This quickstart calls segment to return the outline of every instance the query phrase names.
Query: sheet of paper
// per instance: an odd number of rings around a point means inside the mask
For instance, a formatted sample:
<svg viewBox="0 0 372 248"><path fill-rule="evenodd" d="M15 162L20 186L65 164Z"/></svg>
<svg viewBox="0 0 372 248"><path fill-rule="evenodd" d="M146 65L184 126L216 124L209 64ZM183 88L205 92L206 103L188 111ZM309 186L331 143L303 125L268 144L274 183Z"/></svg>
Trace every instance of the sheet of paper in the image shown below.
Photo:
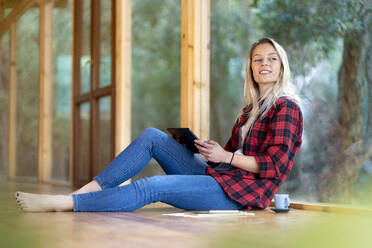
<svg viewBox="0 0 372 248"><path fill-rule="evenodd" d="M173 216L181 217L200 218L206 218L217 217L236 216L255 216L255 214L250 212L242 211L232 211L228 210L224 211L222 210L219 210L215 211L188 211L180 213L174 213L164 214L162 215Z"/></svg>

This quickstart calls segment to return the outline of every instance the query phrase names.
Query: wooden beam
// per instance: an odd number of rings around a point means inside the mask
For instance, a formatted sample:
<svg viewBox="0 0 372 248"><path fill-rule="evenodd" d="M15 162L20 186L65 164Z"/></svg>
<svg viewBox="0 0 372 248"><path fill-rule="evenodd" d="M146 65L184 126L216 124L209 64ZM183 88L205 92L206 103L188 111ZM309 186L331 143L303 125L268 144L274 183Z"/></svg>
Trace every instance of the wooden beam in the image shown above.
<svg viewBox="0 0 372 248"><path fill-rule="evenodd" d="M361 207L349 205L334 204L324 203L314 203L296 202L292 202L289 207L294 209L311 211L315 211L333 213L345 214L354 215L361 215L365 214L372 215L372 209L367 207ZM274 201L270 203L271 208L272 207L276 206L275 205Z"/></svg>
<svg viewBox="0 0 372 248"><path fill-rule="evenodd" d="M94 62L91 64L90 85L90 91L94 96L94 92L99 88L101 56L100 52L101 38L101 0L91 0L91 30L90 34L91 38L91 57ZM89 177L92 178L99 173L99 165L101 156L101 152L99 149L101 148L100 131L99 100L98 98L90 98L90 143L90 164Z"/></svg>
<svg viewBox="0 0 372 248"><path fill-rule="evenodd" d="M210 101L209 102L210 74L210 0L201 1L195 0L182 0L182 12L181 16L182 20L181 43L181 127L189 127L202 139L209 139Z"/></svg>
<svg viewBox="0 0 372 248"><path fill-rule="evenodd" d="M0 71L1 71L3 67L3 62L2 64L3 59L3 55L2 40L3 36L0 36ZM0 0L0 20L2 20L4 16L4 8L3 4L5 4ZM0 167L4 168L4 170L7 170L7 162L5 158L3 161L0 161ZM2 73L0 73L0 85L2 85L2 80L3 78ZM4 128L3 130L2 133L6 132ZM4 174L6 174L8 173L4 171Z"/></svg>
<svg viewBox="0 0 372 248"><path fill-rule="evenodd" d="M192 72L193 68L192 64L193 56L193 50L192 43L193 39L191 29L193 17L192 15L193 11L193 1L187 0L182 0L181 5L181 107L181 122L180 120L181 127L189 127L193 129L192 121L193 95L191 94L192 90L192 81L190 82L193 73Z"/></svg>
<svg viewBox="0 0 372 248"><path fill-rule="evenodd" d="M80 72L78 68L80 65L79 56L76 55L80 50L80 46L81 34L77 31L80 30L76 27L81 24L81 20L78 13L79 9L76 5L82 2L76 2L72 4L72 40L72 66L71 79L72 77L71 86L71 90L70 125L70 140L69 170L69 174L70 186L73 187L75 186L75 177L77 176L75 172L75 166L77 166L77 161L76 163L78 157L76 151L79 146L75 146L75 136L77 133L76 119L79 114L75 102L75 96L79 91L79 87L76 81L80 82Z"/></svg>
<svg viewBox="0 0 372 248"><path fill-rule="evenodd" d="M4 7L5 8L15 8L24 0L0 0ZM68 1L66 0L34 0L38 3L41 1L54 1L54 8L67 8L68 4ZM38 8L38 6L32 6L32 8Z"/></svg>
<svg viewBox="0 0 372 248"><path fill-rule="evenodd" d="M15 9L0 22L0 36L9 28L10 28L11 23L15 23L29 8L34 2L34 0L23 0Z"/></svg>
<svg viewBox="0 0 372 248"><path fill-rule="evenodd" d="M200 126L200 135L201 139L210 139L210 0L206 1L200 1L201 15L201 35L200 39L201 44L200 48L201 50L200 63L201 67L200 76L201 81L200 96L200 117L201 121Z"/></svg>
<svg viewBox="0 0 372 248"><path fill-rule="evenodd" d="M38 168L38 176L39 182L47 182L51 180L52 154L52 123L53 115L52 111L53 107L52 97L53 87L53 2L40 2L40 47L39 54L40 52L39 60L40 58L39 66L40 90L39 113L39 131Z"/></svg>
<svg viewBox="0 0 372 248"><path fill-rule="evenodd" d="M115 53L115 80L116 78L115 87L116 101L115 107L116 113L115 134L115 155L117 155L130 143L131 137L131 0L116 0L116 19L115 42L116 46Z"/></svg>
<svg viewBox="0 0 372 248"><path fill-rule="evenodd" d="M10 23L9 42L9 53L10 51L9 58L10 62L9 63L9 130L8 128L9 135L9 139L8 172L8 176L10 179L14 179L16 174L16 124L17 126L16 119L16 113L17 104L16 96L17 98L16 89L16 74L17 76L16 67L16 23Z"/></svg>
<svg viewBox="0 0 372 248"><path fill-rule="evenodd" d="M47 182L51 180L52 162L52 132L53 110L53 1L45 1L40 6L40 44L39 69L40 91L39 114L39 143L38 156L38 176L39 182Z"/></svg>

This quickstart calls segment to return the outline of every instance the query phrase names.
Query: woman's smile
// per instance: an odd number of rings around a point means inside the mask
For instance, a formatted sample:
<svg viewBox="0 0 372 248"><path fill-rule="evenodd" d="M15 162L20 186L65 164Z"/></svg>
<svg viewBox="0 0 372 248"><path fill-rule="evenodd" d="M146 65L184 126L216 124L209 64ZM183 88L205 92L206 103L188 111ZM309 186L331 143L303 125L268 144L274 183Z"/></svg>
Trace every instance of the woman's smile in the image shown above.
<svg viewBox="0 0 372 248"><path fill-rule="evenodd" d="M259 74L264 75L270 74L272 72L269 70L261 70L259 73Z"/></svg>

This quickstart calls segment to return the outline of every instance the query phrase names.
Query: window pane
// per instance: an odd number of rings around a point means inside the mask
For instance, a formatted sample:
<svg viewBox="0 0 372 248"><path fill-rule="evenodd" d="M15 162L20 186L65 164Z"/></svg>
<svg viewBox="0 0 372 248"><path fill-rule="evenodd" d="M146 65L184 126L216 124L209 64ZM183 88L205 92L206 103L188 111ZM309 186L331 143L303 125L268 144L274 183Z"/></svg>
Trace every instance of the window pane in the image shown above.
<svg viewBox="0 0 372 248"><path fill-rule="evenodd" d="M82 31L81 29L82 34L81 47L82 48L80 60L81 86L81 93L87 93L90 89L90 83L91 65L92 61L90 48L91 40L91 4L91 0L83 0L82 27Z"/></svg>
<svg viewBox="0 0 372 248"><path fill-rule="evenodd" d="M71 48L72 26L72 0L66 0L64 4L60 4L60 8L55 8L54 13L54 35L53 39L54 45L54 87L53 98L54 102L53 123L53 152L52 175L53 180L69 182L70 141L71 111L71 84L72 52Z"/></svg>
<svg viewBox="0 0 372 248"><path fill-rule="evenodd" d="M372 141L372 120L371 93L372 77L369 68L372 56L372 47L370 43L350 37L367 37L370 33L371 20L367 18L362 19L357 10L364 11L366 2L360 1L353 8L347 9L344 0L330 3L322 1L303 2L295 1L266 1L252 2L240 0L228 1L216 0L211 3L211 136L224 146L231 133L231 129L243 102L243 90L246 58L251 43L262 37L269 36L278 41L287 52L293 80L302 101L301 106L304 117L304 129L302 146L294 161L293 169L279 189L279 193L290 193L291 199L301 201L352 204L371 204L372 176L372 158L367 148Z"/></svg>
<svg viewBox="0 0 372 248"><path fill-rule="evenodd" d="M136 138L144 129L151 126L165 131L167 127L178 127L180 124L179 118L180 114L180 31L181 5L180 1L168 0L164 1L142 0L132 1L132 53L133 57L132 62L132 139ZM161 173L161 169L157 166L149 165L139 176L139 177Z"/></svg>
<svg viewBox="0 0 372 248"><path fill-rule="evenodd" d="M9 90L9 33L8 31L1 36L0 45L0 126L1 132L3 136L0 142L0 174L7 174L8 160L8 146L9 138L8 133L9 133L8 129L9 125L8 123L9 119L9 100L8 96Z"/></svg>
<svg viewBox="0 0 372 248"><path fill-rule="evenodd" d="M111 66L112 32L112 6L111 1L101 1L101 37L101 46L100 51L101 55L100 68L100 79L99 83L100 87L103 87L111 84Z"/></svg>
<svg viewBox="0 0 372 248"><path fill-rule="evenodd" d="M78 180L85 181L89 181L90 171L90 133L90 103L83 103L80 107L80 112L78 128L78 133L77 133L79 141L78 143L79 147L78 146L79 151L77 155L78 157L78 164L75 165L78 171L77 172Z"/></svg>
<svg viewBox="0 0 372 248"><path fill-rule="evenodd" d="M16 176L37 178L38 172L38 128L39 106L39 8L31 8L17 21L17 41L16 45L17 61L17 118L17 153Z"/></svg>
<svg viewBox="0 0 372 248"><path fill-rule="evenodd" d="M99 165L98 171L93 173L95 175L102 171L110 162L112 160L111 153L112 149L111 142L111 97L107 96L109 97L104 97L99 100L99 128L100 128L99 132L100 146L99 150L100 154L99 159Z"/></svg>
<svg viewBox="0 0 372 248"><path fill-rule="evenodd" d="M211 103L210 112L211 118L211 139L215 140L223 146L226 143L230 136L232 128L240 108L243 103L243 96L242 92L244 83L244 71L248 47L252 40L251 30L254 22L248 24L252 19L248 13L249 8L243 4L243 1L211 1L211 83L210 93Z"/></svg>

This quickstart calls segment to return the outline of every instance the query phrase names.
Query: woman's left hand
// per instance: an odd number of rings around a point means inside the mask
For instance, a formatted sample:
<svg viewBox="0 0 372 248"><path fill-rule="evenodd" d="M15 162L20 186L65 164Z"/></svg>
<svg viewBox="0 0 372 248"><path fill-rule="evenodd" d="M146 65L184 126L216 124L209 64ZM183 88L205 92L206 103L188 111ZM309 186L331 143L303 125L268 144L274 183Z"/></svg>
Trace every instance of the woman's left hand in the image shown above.
<svg viewBox="0 0 372 248"><path fill-rule="evenodd" d="M221 147L218 143L212 140L204 141L198 140L194 140L195 144L195 145L201 154L209 161L215 163L228 163L227 161L229 156L229 152L228 152Z"/></svg>

